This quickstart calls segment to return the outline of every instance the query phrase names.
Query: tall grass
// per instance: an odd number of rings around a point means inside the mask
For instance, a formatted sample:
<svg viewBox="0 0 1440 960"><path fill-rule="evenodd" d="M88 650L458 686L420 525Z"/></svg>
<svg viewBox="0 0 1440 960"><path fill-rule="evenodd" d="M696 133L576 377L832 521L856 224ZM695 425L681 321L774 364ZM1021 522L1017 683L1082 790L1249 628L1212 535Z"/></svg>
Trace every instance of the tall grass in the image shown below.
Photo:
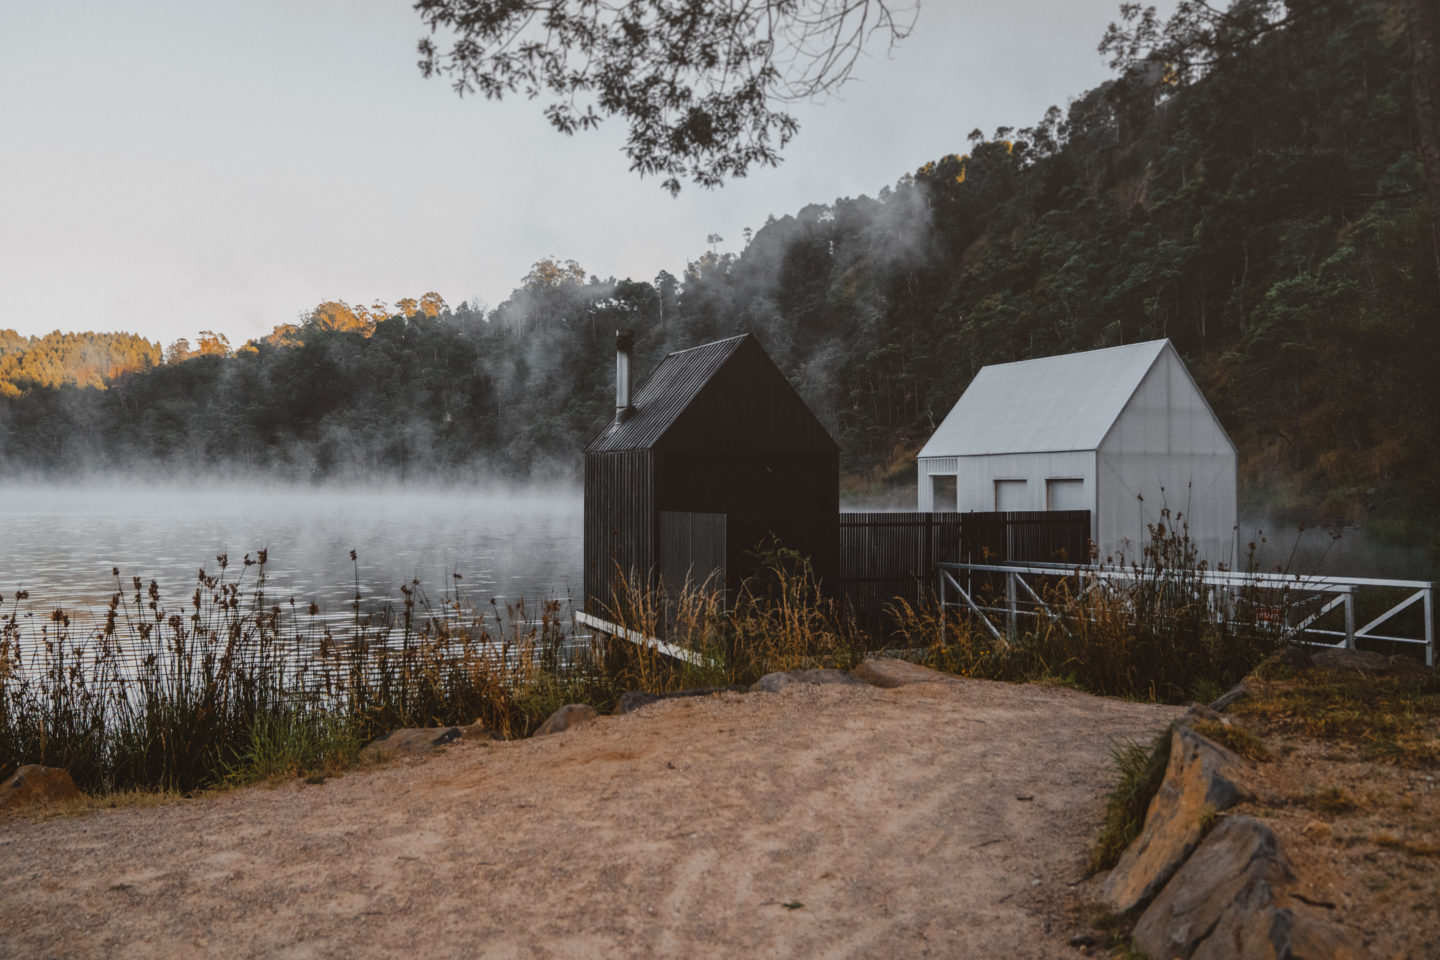
<svg viewBox="0 0 1440 960"><path fill-rule="evenodd" d="M178 610L167 605L156 582L134 579L127 590L118 581L101 622L81 629L63 609L37 616L25 592L0 600L0 779L25 762L64 766L82 789L98 793L147 787L189 792L225 782L345 764L365 741L396 727L480 722L505 735L522 735L543 719L546 697L536 698L537 678L561 674L556 665L575 658L563 648L572 643L556 602L546 603L535 615L521 606L494 607L489 616L429 604L415 581L403 588L403 609L383 616L356 614L342 630L321 616L317 607L269 603L264 550L232 570L227 556L217 557L218 574L199 571L192 594Z"/></svg>
<svg viewBox="0 0 1440 960"><path fill-rule="evenodd" d="M673 593L664 586L637 589L635 578L620 579L613 602L601 612L607 619L645 637L664 638L690 655L685 658L669 657L652 648L623 643L611 649L604 668L612 681L623 688L660 692L695 687L749 684L769 672L816 666L849 667L863 657L869 640L841 601L825 593L808 563L768 565L741 583L731 597L715 582L687 583Z"/></svg>
<svg viewBox="0 0 1440 960"><path fill-rule="evenodd" d="M97 793L153 787L187 793L221 784L344 767L367 740L400 727L480 723L504 737L525 737L561 704L580 701L608 711L627 689L655 692L749 683L766 672L810 665L850 666L861 654L865 639L836 602L823 596L808 567L769 570L743 585L730 605L708 584L692 585L675 596L662 589L623 588L607 616L646 636L666 636L695 655L684 661L623 640L575 636L558 601L466 609L456 595L433 607L416 580L401 587L401 609L362 616L358 595L349 618L327 621L314 605L272 603L263 551L237 565L217 556L218 574L199 570L192 593L178 610L167 605L155 581L118 582L100 623L81 629L63 609L38 617L24 593L0 601L0 779L25 762L63 766L82 789Z"/></svg>
<svg viewBox="0 0 1440 960"><path fill-rule="evenodd" d="M480 723L506 737L525 736L564 702L584 702L608 711L626 690L657 692L751 683L767 672L802 667L851 667L870 649L888 644L919 652L922 661L957 674L1011 680L1059 679L1096 693L1172 702L1225 688L1248 672L1281 643L1270 598L1242 598L1217 608L1184 530L1159 528L1126 581L1091 579L1085 591L1074 589L1075 577L1058 577L1044 589L1048 615L1033 617L1017 636L998 638L957 609L897 602L892 612L898 627L892 637L869 638L841 602L827 595L804 562L767 563L728 595L717 583L688 584L677 592L620 584L605 617L645 637L663 638L687 653L680 659L629 641L575 635L557 601L468 609L456 594L433 606L416 580L403 587L401 609L362 616L358 597L344 622L326 620L313 605L272 602L264 550L236 565L220 555L216 574L199 571L192 592L178 608L169 607L155 581L117 583L101 620L80 628L63 609L37 612L25 593L0 599L0 779L25 762L64 766L84 790L98 792L151 788L190 792L218 784L342 767L373 737L400 727Z"/></svg>
<svg viewBox="0 0 1440 960"><path fill-rule="evenodd" d="M1277 591L1246 590L1237 595L1218 596L1205 582L1206 564L1198 558L1182 519L1172 526L1168 512L1151 530L1140 561L1107 568L1126 576L1111 578L1057 575L1036 586L1045 609L1035 604L1013 635L995 636L976 615L960 608L897 601L890 610L898 626L892 642L921 652L922 659L940 669L968 676L1017 681L1058 680L1094 693L1165 702L1212 698L1242 678L1283 644L1283 609L1289 598ZM989 607L1004 607L999 585L980 586L978 602Z"/></svg>

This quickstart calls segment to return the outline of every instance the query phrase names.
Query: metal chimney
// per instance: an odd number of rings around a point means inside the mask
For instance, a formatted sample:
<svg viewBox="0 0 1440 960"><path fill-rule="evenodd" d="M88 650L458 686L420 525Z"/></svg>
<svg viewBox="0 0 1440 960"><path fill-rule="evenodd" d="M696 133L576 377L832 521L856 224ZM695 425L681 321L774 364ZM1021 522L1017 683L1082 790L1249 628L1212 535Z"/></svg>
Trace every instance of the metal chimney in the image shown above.
<svg viewBox="0 0 1440 960"><path fill-rule="evenodd" d="M616 334L616 420L623 420L634 410L631 401L631 364L634 334L632 330L619 330Z"/></svg>

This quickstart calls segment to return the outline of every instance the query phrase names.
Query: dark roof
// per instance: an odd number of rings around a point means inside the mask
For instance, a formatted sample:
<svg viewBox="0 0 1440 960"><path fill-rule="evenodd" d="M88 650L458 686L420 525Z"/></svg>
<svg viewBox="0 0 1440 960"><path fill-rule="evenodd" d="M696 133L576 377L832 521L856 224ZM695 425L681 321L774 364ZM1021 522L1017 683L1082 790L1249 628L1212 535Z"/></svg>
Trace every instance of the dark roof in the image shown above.
<svg viewBox="0 0 1440 960"><path fill-rule="evenodd" d="M733 337L668 354L632 399L633 411L622 421L613 421L591 441L584 452L593 453L651 448L676 421L690 403L721 368L746 342L755 340L749 333Z"/></svg>

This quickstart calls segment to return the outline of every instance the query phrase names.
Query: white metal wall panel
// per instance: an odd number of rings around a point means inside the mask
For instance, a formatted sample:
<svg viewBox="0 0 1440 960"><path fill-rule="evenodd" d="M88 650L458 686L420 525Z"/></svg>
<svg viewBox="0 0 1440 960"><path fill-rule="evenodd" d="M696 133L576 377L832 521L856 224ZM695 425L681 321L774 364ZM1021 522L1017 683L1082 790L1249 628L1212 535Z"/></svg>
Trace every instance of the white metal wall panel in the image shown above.
<svg viewBox="0 0 1440 960"><path fill-rule="evenodd" d="M1150 526L1161 522L1161 509L1168 507L1173 517L1180 513L1201 556L1212 565L1234 566L1236 541L1236 460L1234 448L1172 348L1166 350L1144 379L1102 443L1097 456L1098 483L1096 539L1102 561L1109 558L1138 562L1150 536Z"/></svg>
<svg viewBox="0 0 1440 960"><path fill-rule="evenodd" d="M952 457L924 458L917 459L917 511L930 512L936 509L933 499L934 486L932 476L955 476L959 459Z"/></svg>
<svg viewBox="0 0 1440 960"><path fill-rule="evenodd" d="M995 510L995 481L1007 479L1027 480L1025 503L1006 509L1045 510L1045 480L1053 478L1081 479L1084 483L1085 505L1078 509L1094 509L1094 453L1089 451L1056 453L1010 454L957 458L957 499L960 512Z"/></svg>
<svg viewBox="0 0 1440 960"><path fill-rule="evenodd" d="M1030 510L1033 499L1030 494L1033 485L1025 479L996 479L994 483L994 493L993 510L1006 512Z"/></svg>
<svg viewBox="0 0 1440 960"><path fill-rule="evenodd" d="M1046 480L1046 510L1076 510L1093 509L1092 502L1086 498L1086 485L1084 479L1052 478Z"/></svg>

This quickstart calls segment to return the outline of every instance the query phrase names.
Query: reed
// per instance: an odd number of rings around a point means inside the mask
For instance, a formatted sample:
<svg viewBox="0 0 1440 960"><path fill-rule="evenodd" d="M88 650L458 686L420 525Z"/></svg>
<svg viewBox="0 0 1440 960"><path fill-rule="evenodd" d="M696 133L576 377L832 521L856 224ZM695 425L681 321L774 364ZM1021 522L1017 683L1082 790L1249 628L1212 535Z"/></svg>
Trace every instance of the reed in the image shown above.
<svg viewBox="0 0 1440 960"><path fill-rule="evenodd" d="M1097 581L1082 593L1064 576L1045 588L1049 614L1012 639L997 640L975 620L950 609L897 601L890 612L898 626L892 637L869 638L841 602L826 595L807 564L781 550L760 553L757 572L728 592L715 582L690 583L675 591L622 579L605 617L647 637L664 637L690 654L680 659L625 640L575 635L558 601L468 608L456 592L432 603L417 580L403 586L400 609L362 615L358 593L350 617L328 621L313 604L273 603L264 550L236 564L219 555L213 574L199 569L192 592L178 608L168 605L154 581L117 582L103 616L91 627L78 627L65 610L37 611L24 592L0 600L0 779L25 762L64 766L88 793L157 789L182 792L282 775L332 772L352 762L361 744L400 727L480 723L506 737L526 736L564 703L583 702L608 711L628 689L662 693L692 688L748 685L766 673L803 667L850 667L877 645L897 646L946 672L1004 680L1059 680L1096 693L1170 702L1225 688L1252 669L1281 642L1273 621L1257 616L1269 601L1241 598L1223 612L1207 597L1183 526L1155 528L1144 559L1127 581Z"/></svg>
<svg viewBox="0 0 1440 960"><path fill-rule="evenodd" d="M320 616L318 608L268 602L265 550L235 566L220 555L215 575L200 569L191 595L178 610L167 605L156 582L134 579L126 589L118 581L101 622L83 629L62 609L38 617L25 592L0 600L0 779L25 762L63 766L87 793L159 788L188 794L208 787L278 775L337 769L352 761L361 744L396 727L481 722L506 735L523 735L543 720L547 700L579 692L568 670L570 636L561 621L559 602L546 603L536 616L522 605L493 608L487 617L449 600L433 608L415 581L402 588L402 610L361 616L357 597L353 619L342 629Z"/></svg>
<svg viewBox="0 0 1440 960"><path fill-rule="evenodd" d="M825 594L808 563L767 564L737 586L732 597L716 582L687 583L674 592L663 586L636 588L636 578L622 578L613 603L604 609L605 618L647 637L664 637L692 655L680 660L621 640L607 645L607 672L620 688L663 692L698 687L748 685L767 673L805 667L852 667L863 655L870 641L841 602Z"/></svg>
<svg viewBox="0 0 1440 960"><path fill-rule="evenodd" d="M923 661L948 672L989 679L1063 682L1093 693L1164 702L1211 698L1233 685L1284 644L1282 609L1289 599L1276 591L1244 590L1237 596L1218 597L1203 581L1206 566L1197 556L1181 517L1172 525L1168 511L1152 529L1139 561L1109 568L1127 573L1123 579L1085 578L1057 575L1038 589L1046 610L1028 618L1014 636L995 636L977 617L959 609L896 601L889 610L897 625L892 644L921 652ZM1004 606L997 587L980 587L980 603L994 607Z"/></svg>

